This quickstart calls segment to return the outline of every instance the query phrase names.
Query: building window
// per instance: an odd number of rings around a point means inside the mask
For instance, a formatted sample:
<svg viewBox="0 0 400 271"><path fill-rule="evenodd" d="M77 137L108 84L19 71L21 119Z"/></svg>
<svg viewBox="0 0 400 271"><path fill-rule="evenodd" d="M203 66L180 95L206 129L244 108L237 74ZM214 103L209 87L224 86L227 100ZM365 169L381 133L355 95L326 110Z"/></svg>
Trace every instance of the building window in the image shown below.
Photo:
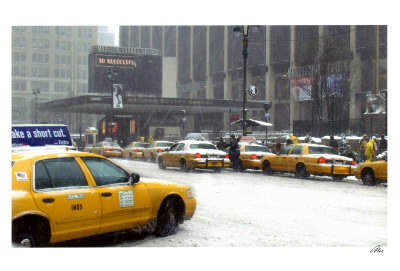
<svg viewBox="0 0 400 271"><path fill-rule="evenodd" d="M224 30L225 26L210 26L209 29L209 34L210 38L209 42L210 52L209 56L210 68L210 74L214 74L218 72L223 72L224 70Z"/></svg>
<svg viewBox="0 0 400 271"><path fill-rule="evenodd" d="M288 70L290 63L290 26L270 26L270 49L271 47L270 54L271 62L278 64L284 64L284 69Z"/></svg>
<svg viewBox="0 0 400 271"><path fill-rule="evenodd" d="M295 57L296 65L300 66L304 65L308 65L312 64L316 54L318 51L318 45L319 41L318 36L318 26L295 26Z"/></svg>
<svg viewBox="0 0 400 271"><path fill-rule="evenodd" d="M12 83L12 90L19 91L26 91L26 83L25 81L21 81L13 80Z"/></svg>

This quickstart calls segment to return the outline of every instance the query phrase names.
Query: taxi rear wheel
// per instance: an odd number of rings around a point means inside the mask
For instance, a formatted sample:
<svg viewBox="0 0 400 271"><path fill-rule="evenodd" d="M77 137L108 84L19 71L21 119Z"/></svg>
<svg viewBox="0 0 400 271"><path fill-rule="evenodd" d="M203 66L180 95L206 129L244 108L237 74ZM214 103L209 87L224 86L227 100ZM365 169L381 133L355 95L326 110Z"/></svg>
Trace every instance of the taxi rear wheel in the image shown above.
<svg viewBox="0 0 400 271"><path fill-rule="evenodd" d="M272 175L272 172L269 161L264 161L262 167L263 173L267 175Z"/></svg>
<svg viewBox="0 0 400 271"><path fill-rule="evenodd" d="M187 172L191 170L187 165L186 161L182 159L180 163L181 167L181 169Z"/></svg>
<svg viewBox="0 0 400 271"><path fill-rule="evenodd" d="M179 213L176 203L175 205L175 200L171 198L170 198L165 201L160 210L156 228L155 233L156 237L163 237L175 234L177 232L179 223Z"/></svg>
<svg viewBox="0 0 400 271"><path fill-rule="evenodd" d="M372 186L376 185L376 182L374 174L372 170L370 169L368 169L363 172L362 177L363 184L368 186Z"/></svg>
<svg viewBox="0 0 400 271"><path fill-rule="evenodd" d="M295 177L300 178L306 178L310 175L307 172L306 168L304 164L298 164L296 167Z"/></svg>
<svg viewBox="0 0 400 271"><path fill-rule="evenodd" d="M165 169L166 168L163 162L162 158L161 157L158 161L158 165L160 169Z"/></svg>

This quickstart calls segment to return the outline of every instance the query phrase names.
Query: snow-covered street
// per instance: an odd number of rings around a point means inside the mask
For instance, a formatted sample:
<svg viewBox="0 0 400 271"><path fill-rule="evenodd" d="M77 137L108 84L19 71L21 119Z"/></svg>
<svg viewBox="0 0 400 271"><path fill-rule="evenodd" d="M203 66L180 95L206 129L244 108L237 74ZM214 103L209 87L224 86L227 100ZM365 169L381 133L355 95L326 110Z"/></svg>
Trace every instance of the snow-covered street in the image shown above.
<svg viewBox="0 0 400 271"><path fill-rule="evenodd" d="M155 163L114 159L117 163L140 174L142 178L158 178L186 184L193 186L197 200L197 209L193 218L181 225L178 234L164 238L157 238L152 235L141 238L121 239L109 246L158 247L317 247L364 247L387 246L387 187L383 185L372 187L363 186L361 182L352 177L336 183L327 177L311 177L307 179L298 179L289 174L276 174L272 176L265 176L259 171L250 171L238 174L227 169L218 174L210 171L183 172L178 169L169 168L161 171Z"/></svg>

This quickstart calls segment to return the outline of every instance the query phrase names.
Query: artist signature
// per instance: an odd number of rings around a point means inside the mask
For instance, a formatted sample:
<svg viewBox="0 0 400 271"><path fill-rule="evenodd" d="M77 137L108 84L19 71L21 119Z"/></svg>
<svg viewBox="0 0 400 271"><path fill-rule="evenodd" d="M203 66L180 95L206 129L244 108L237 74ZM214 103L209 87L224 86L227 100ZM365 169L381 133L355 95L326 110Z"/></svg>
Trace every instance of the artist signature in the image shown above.
<svg viewBox="0 0 400 271"><path fill-rule="evenodd" d="M378 245L374 247L370 252L371 253L383 253L384 252L383 248L382 250L380 245Z"/></svg>

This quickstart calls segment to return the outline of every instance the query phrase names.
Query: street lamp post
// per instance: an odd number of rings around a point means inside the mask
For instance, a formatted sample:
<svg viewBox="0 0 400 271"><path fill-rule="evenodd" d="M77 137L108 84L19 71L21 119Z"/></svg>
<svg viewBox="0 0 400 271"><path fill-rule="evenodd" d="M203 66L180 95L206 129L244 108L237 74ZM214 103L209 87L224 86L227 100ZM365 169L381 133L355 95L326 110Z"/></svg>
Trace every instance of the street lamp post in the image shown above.
<svg viewBox="0 0 400 271"><path fill-rule="evenodd" d="M243 61L243 110L242 108L243 114L243 124L242 122L243 130L243 136L247 136L247 88L246 90L247 84L247 72L248 50L248 36L249 28L252 27L253 31L257 31L259 27L260 26L235 26L233 30L235 36L239 38L242 33L243 40L242 38L243 51L242 49Z"/></svg>
<svg viewBox="0 0 400 271"><path fill-rule="evenodd" d="M32 94L36 95L35 96L35 124L37 124L37 97L39 93L40 95L40 91L39 88L34 89L32 90Z"/></svg>
<svg viewBox="0 0 400 271"><path fill-rule="evenodd" d="M107 72L107 75L111 82L111 125L110 123L111 131L111 135L113 142L114 140L114 134L113 129L115 125L114 120L114 113L113 109L114 107L113 98L114 86L116 79L117 74L118 76L118 72L116 68L114 67L110 68L109 68Z"/></svg>

